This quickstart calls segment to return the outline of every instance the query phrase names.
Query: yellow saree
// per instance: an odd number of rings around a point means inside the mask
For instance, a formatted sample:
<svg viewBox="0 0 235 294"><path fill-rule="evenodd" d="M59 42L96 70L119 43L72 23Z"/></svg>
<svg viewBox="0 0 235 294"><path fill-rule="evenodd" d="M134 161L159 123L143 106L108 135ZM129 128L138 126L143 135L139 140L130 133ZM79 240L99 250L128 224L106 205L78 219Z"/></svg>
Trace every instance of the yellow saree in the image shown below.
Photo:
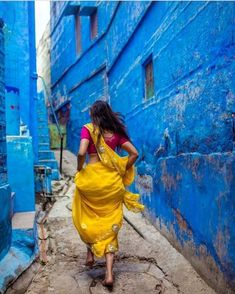
<svg viewBox="0 0 235 294"><path fill-rule="evenodd" d="M101 257L108 252L116 252L118 249L118 241L117 237L123 221L123 212L122 207L124 203L127 208L134 212L139 212L143 210L145 206L138 202L139 194L134 194L126 190L125 187L131 184L134 179L134 166L126 171L126 165L128 160L128 156L121 157L106 144L101 135L98 146L98 138L99 130L90 123L85 126L90 132L93 141L96 146L100 161L95 163L89 163L80 171L76 173L74 181L76 185L75 192L72 204L72 214L73 222L82 240L90 247L92 251L97 257Z"/></svg>

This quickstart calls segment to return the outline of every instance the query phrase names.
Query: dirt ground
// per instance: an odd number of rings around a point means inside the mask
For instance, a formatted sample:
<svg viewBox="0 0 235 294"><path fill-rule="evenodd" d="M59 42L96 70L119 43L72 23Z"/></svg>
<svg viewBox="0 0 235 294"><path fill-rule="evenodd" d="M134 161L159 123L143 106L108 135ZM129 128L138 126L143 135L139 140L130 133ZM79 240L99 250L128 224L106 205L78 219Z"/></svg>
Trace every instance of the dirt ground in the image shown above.
<svg viewBox="0 0 235 294"><path fill-rule="evenodd" d="M105 266L104 259L99 259L92 268L84 266L86 255L86 248L80 239L71 219L71 202L74 190L73 177L75 171L76 157L66 150L63 161L63 179L53 183L54 198L57 202L45 203L46 211L41 210L43 199L39 200L37 205L38 213L38 225L40 252L40 256L24 274L8 289L7 294L25 293L30 294L47 294L51 293L64 294L109 293L109 290L102 286L101 281L103 279ZM119 240L120 250L116 256L114 265L115 283L112 293L148 294L146 293L163 294L187 293L192 294L209 294L216 293L203 280L184 257L174 249L166 239L140 214L136 214L125 211L125 221L122 229L119 234Z"/></svg>

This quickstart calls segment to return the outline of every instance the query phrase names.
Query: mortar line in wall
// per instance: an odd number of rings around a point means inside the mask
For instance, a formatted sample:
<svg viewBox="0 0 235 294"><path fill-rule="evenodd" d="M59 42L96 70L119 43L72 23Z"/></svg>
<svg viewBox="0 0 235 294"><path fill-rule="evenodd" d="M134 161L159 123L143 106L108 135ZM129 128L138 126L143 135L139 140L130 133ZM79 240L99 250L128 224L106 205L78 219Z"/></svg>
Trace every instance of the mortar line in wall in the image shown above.
<svg viewBox="0 0 235 294"><path fill-rule="evenodd" d="M177 35L174 35L168 43L163 47L161 49L156 56L158 56L161 52L162 51L166 49L182 30L184 30L190 23L191 22L208 6L208 2L207 2L202 6L200 8L188 21L176 34Z"/></svg>
<svg viewBox="0 0 235 294"><path fill-rule="evenodd" d="M71 69L94 47L97 43L101 41L108 32L109 31L115 17L117 13L119 7L121 3L121 1L119 1L117 5L109 23L106 29L85 51L75 60L75 62L67 67L59 78L51 85L51 89L53 89L65 76L69 71ZM139 20L136 25L130 36L124 45L107 71L107 76L110 71L111 71L113 67L116 63L119 57L127 46L134 35L135 31L137 30L139 26L142 22L144 17L145 17L148 12L150 8L154 3L150 2L144 12L139 16Z"/></svg>
<svg viewBox="0 0 235 294"><path fill-rule="evenodd" d="M124 50L133 37L136 31L139 27L143 21L147 14L150 8L150 7L155 3L151 2L142 15L139 20L130 37L126 43L122 48L118 55L115 59L114 61L109 68L107 72L109 74L112 69L115 65L117 60L119 59L122 54ZM192 3L188 2L183 8L179 15ZM177 19L175 18L170 22L168 27ZM148 43L150 42L153 37L154 37L156 33L152 35L151 38ZM176 7L174 7L173 11L168 12L170 13L174 11ZM149 51L153 50L152 49L152 47L150 47ZM169 14L168 17L165 21L169 18ZM162 25L166 23L164 22L163 22ZM159 28L158 29L159 31ZM145 54L146 56L146 53Z"/></svg>
<svg viewBox="0 0 235 294"><path fill-rule="evenodd" d="M63 14L67 4L68 5L69 5L69 2L68 2L65 4L64 2L64 7L62 8L59 16L53 27L52 31L50 32L50 36L51 36L53 35L55 31L58 26L59 23L64 16ZM50 24L51 26L51 23Z"/></svg>
<svg viewBox="0 0 235 294"><path fill-rule="evenodd" d="M103 31L97 39L92 42L88 48L80 54L74 62L67 67L61 75L55 82L51 84L51 89L53 89L65 76L69 71L71 69L87 54L90 50L102 40L109 30L113 22L115 16L120 5L120 2L118 2L113 13L113 14L107 27L106 30Z"/></svg>
<svg viewBox="0 0 235 294"><path fill-rule="evenodd" d="M150 41L154 38L155 40L156 36L156 31L151 37L146 46L148 47L147 51L143 54L138 56L135 61L135 65L140 63L143 58L146 54L147 57L152 51L152 49L156 42L156 40L152 42L152 45L149 45ZM178 15L175 16L171 22L166 24L167 19L168 21L169 15L168 16L160 26L157 30L157 33L160 29L161 30L162 25L164 30L164 25L165 27L166 25L166 29L165 30L167 29L173 24L177 17L178 16L190 5L190 3L189 1L183 8ZM129 67L129 71L128 70L125 74L125 77L130 72L130 68ZM112 69L111 67L108 71L108 74ZM120 56L122 54L123 50L120 52ZM175 6L173 10L174 12L175 8ZM159 37L163 35L161 33L161 35ZM169 43L166 45L169 45L170 41ZM155 55L154 58L155 59L156 59ZM145 16L144 14L143 19ZM122 79L124 79L123 76ZM147 11L146 12L147 14Z"/></svg>
<svg viewBox="0 0 235 294"><path fill-rule="evenodd" d="M148 100L141 100L139 104L135 106L132 110L125 114L127 120L132 119L130 118L137 114L144 109L146 109L151 106L155 104L159 103L165 100L170 98L172 95L172 91L174 91L174 85L194 75L197 74L198 70L201 69L202 69L202 66L200 64L198 67L176 80L171 84L166 87L159 90L158 91L155 96ZM203 65L203 69L204 68L206 68L213 64L214 57L213 55L213 59L209 60L206 64ZM169 93L163 97L159 98L159 94L165 91L167 91L167 89L169 89ZM226 68L229 64L227 64L222 67L222 68Z"/></svg>
<svg viewBox="0 0 235 294"><path fill-rule="evenodd" d="M150 3L148 5L139 17L139 19L135 27L129 37L125 44L124 44L114 60L110 65L108 71L107 69L107 74L109 74L112 69L115 65L118 60L129 43L133 37L136 31L139 27L141 24L143 20L146 16L150 8L154 3L150 1Z"/></svg>
<svg viewBox="0 0 235 294"><path fill-rule="evenodd" d="M68 92L70 94L78 88L83 84L91 79L101 72L106 68L106 63L103 64L98 68L94 71L88 76L82 80L78 83L73 86Z"/></svg>

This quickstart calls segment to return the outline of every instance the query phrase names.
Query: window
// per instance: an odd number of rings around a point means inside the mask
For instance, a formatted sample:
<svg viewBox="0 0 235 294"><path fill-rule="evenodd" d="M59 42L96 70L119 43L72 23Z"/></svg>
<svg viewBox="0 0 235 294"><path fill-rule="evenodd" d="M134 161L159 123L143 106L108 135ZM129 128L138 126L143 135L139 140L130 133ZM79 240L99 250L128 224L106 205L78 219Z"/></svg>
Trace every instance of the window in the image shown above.
<svg viewBox="0 0 235 294"><path fill-rule="evenodd" d="M145 99L146 99L150 98L154 96L154 84L153 67L153 63L152 56L145 62L144 66L145 82Z"/></svg>
<svg viewBox="0 0 235 294"><path fill-rule="evenodd" d="M76 37L75 35L76 41L76 52L79 53L80 53L82 48L81 47L81 23L80 19L79 10L75 16L75 27Z"/></svg>
<svg viewBox="0 0 235 294"><path fill-rule="evenodd" d="M97 9L95 9L95 10L90 16L90 36L92 41L95 37L96 39L96 37L98 33L98 24Z"/></svg>

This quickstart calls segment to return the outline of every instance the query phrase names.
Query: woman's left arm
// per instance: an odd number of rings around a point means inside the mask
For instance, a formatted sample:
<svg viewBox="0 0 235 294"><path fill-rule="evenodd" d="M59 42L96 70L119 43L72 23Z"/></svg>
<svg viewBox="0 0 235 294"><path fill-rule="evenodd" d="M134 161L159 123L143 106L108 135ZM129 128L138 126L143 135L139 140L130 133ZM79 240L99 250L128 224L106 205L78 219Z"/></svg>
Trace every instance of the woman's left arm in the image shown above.
<svg viewBox="0 0 235 294"><path fill-rule="evenodd" d="M121 146L121 148L128 152L129 156L128 157L128 161L126 167L126 169L128 169L134 164L138 157L138 152L134 145L130 142L128 141L124 143Z"/></svg>
<svg viewBox="0 0 235 294"><path fill-rule="evenodd" d="M82 168L85 161L87 149L89 144L89 139L87 139L83 138L82 140L81 138L79 150L77 156L77 171L80 171Z"/></svg>

